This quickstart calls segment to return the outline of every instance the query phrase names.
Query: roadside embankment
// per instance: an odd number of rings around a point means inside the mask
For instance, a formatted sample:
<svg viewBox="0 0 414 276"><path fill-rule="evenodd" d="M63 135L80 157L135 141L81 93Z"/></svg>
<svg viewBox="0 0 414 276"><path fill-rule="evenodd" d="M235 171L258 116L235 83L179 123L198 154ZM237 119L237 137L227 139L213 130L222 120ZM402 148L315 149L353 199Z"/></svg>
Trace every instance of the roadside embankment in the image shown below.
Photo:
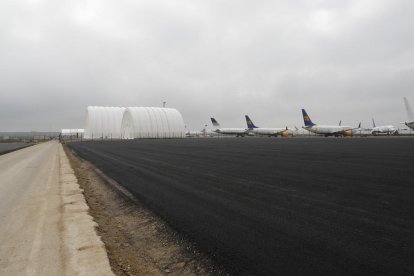
<svg viewBox="0 0 414 276"><path fill-rule="evenodd" d="M62 235L64 247L65 271L67 275L113 275L110 267L104 244L95 232L95 228L97 225L89 214L89 208L83 195L83 191L79 185L73 170L65 153L60 144L59 148L60 160L60 175L62 210Z"/></svg>

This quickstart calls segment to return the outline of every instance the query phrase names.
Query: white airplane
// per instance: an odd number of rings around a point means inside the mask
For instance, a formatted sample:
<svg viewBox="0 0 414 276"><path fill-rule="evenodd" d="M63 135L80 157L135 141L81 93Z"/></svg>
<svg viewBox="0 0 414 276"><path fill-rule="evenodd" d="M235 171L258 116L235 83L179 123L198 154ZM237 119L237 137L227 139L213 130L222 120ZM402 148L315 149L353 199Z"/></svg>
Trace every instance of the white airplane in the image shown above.
<svg viewBox="0 0 414 276"><path fill-rule="evenodd" d="M255 135L263 135L271 137L273 136L276 137L279 135L283 137L288 137L289 134L287 126L286 128L264 128L255 126L251 119L250 119L248 115L245 115L245 117L249 133L253 133Z"/></svg>
<svg viewBox="0 0 414 276"><path fill-rule="evenodd" d="M214 137L219 135L218 133L213 131L214 130L207 129L203 129L200 131L188 131L185 133L186 137L192 138L193 137Z"/></svg>
<svg viewBox="0 0 414 276"><path fill-rule="evenodd" d="M208 132L206 128L207 128L207 123L202 130L198 131L190 130L186 132L185 133L186 137L206 137L208 133Z"/></svg>
<svg viewBox="0 0 414 276"><path fill-rule="evenodd" d="M228 135L236 135L236 137L243 137L247 135L249 135L247 130L243 128L222 128L215 118L211 118L211 119L213 126L213 131L217 133Z"/></svg>
<svg viewBox="0 0 414 276"><path fill-rule="evenodd" d="M361 121L356 129L355 127L352 131L354 137L355 136L366 137L372 134L371 131L371 129L367 128L362 128L361 125Z"/></svg>
<svg viewBox="0 0 414 276"><path fill-rule="evenodd" d="M188 137L205 137L206 135L206 131L207 130L203 129L199 131L189 131L185 132L185 136Z"/></svg>
<svg viewBox="0 0 414 276"><path fill-rule="evenodd" d="M397 128L391 125L383 126L376 126L374 119L372 119L373 125L373 129L371 129L371 131L372 135L376 136L381 135L398 135L398 133L399 133Z"/></svg>
<svg viewBox="0 0 414 276"><path fill-rule="evenodd" d="M306 109L302 109L302 113L304 121L305 126L303 127L304 129L317 134L324 135L325 137L332 136L351 136L353 135L353 131L354 127L350 126L344 126L340 125L336 126L330 125L318 125L313 123L305 110Z"/></svg>
<svg viewBox="0 0 414 276"><path fill-rule="evenodd" d="M404 123L406 124L405 125L414 130L414 114L408 101L407 98L404 98L404 102L408 118L409 121Z"/></svg>

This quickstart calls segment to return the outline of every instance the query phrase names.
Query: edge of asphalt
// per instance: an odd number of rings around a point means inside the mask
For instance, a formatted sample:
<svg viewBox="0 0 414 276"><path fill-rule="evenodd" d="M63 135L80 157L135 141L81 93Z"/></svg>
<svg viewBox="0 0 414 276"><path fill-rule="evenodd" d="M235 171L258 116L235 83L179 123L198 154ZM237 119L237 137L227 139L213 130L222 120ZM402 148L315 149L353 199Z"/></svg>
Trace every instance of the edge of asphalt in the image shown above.
<svg viewBox="0 0 414 276"><path fill-rule="evenodd" d="M89 207L86 202L83 192L78 183L78 180L66 154L61 144L59 144L59 159L60 165L59 178L61 201L61 210L62 218L60 228L62 235L63 246L62 250L64 270L66 275L114 275L112 271L104 244L96 231L97 224L89 213Z"/></svg>
<svg viewBox="0 0 414 276"><path fill-rule="evenodd" d="M24 146L12 149L0 152L0 156L6 154L19 150L35 145L37 144L33 143L30 143L32 144L24 145Z"/></svg>
<svg viewBox="0 0 414 276"><path fill-rule="evenodd" d="M80 186L85 189L85 195L86 201L90 208L90 213L96 220L99 225L97 229L98 234L102 236L113 272L118 275L230 275L225 269L217 265L210 257L198 250L196 245L179 234L167 223L147 208L130 192L115 180L108 176L91 163L78 155L76 151L64 144L64 149L77 176L80 180ZM102 193L106 194L103 201ZM110 216L116 216L108 221Z"/></svg>

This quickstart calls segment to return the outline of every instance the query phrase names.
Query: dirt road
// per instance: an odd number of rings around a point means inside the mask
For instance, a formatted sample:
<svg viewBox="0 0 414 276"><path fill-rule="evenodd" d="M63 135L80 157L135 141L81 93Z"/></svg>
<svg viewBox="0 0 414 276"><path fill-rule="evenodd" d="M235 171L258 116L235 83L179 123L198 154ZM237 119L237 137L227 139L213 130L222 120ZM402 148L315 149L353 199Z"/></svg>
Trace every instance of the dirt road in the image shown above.
<svg viewBox="0 0 414 276"><path fill-rule="evenodd" d="M52 141L13 152L0 157L0 275L112 275L105 249L101 241L94 230L95 224L88 214L88 209L76 179L60 144Z"/></svg>

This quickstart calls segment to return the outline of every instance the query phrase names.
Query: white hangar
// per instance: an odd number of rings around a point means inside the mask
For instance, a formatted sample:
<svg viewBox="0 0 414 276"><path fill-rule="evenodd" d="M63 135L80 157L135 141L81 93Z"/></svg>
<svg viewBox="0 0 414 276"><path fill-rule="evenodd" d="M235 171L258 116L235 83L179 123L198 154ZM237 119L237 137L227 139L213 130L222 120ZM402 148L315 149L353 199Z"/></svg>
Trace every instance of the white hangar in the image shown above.
<svg viewBox="0 0 414 276"><path fill-rule="evenodd" d="M86 114L84 139L124 139L147 138L185 138L185 127L183 118L178 110L171 108L149 107L110 107L88 106Z"/></svg>
<svg viewBox="0 0 414 276"><path fill-rule="evenodd" d="M146 138L184 138L185 134L185 127L183 119L179 111L175 109L171 108L147 107L127 107L122 120L122 132L121 137L125 139Z"/></svg>
<svg viewBox="0 0 414 276"><path fill-rule="evenodd" d="M85 126L84 138L89 139L101 138L102 139L117 139L121 138L121 127L122 117L124 113L125 109L124 107L110 107L92 106L88 106L87 108Z"/></svg>

